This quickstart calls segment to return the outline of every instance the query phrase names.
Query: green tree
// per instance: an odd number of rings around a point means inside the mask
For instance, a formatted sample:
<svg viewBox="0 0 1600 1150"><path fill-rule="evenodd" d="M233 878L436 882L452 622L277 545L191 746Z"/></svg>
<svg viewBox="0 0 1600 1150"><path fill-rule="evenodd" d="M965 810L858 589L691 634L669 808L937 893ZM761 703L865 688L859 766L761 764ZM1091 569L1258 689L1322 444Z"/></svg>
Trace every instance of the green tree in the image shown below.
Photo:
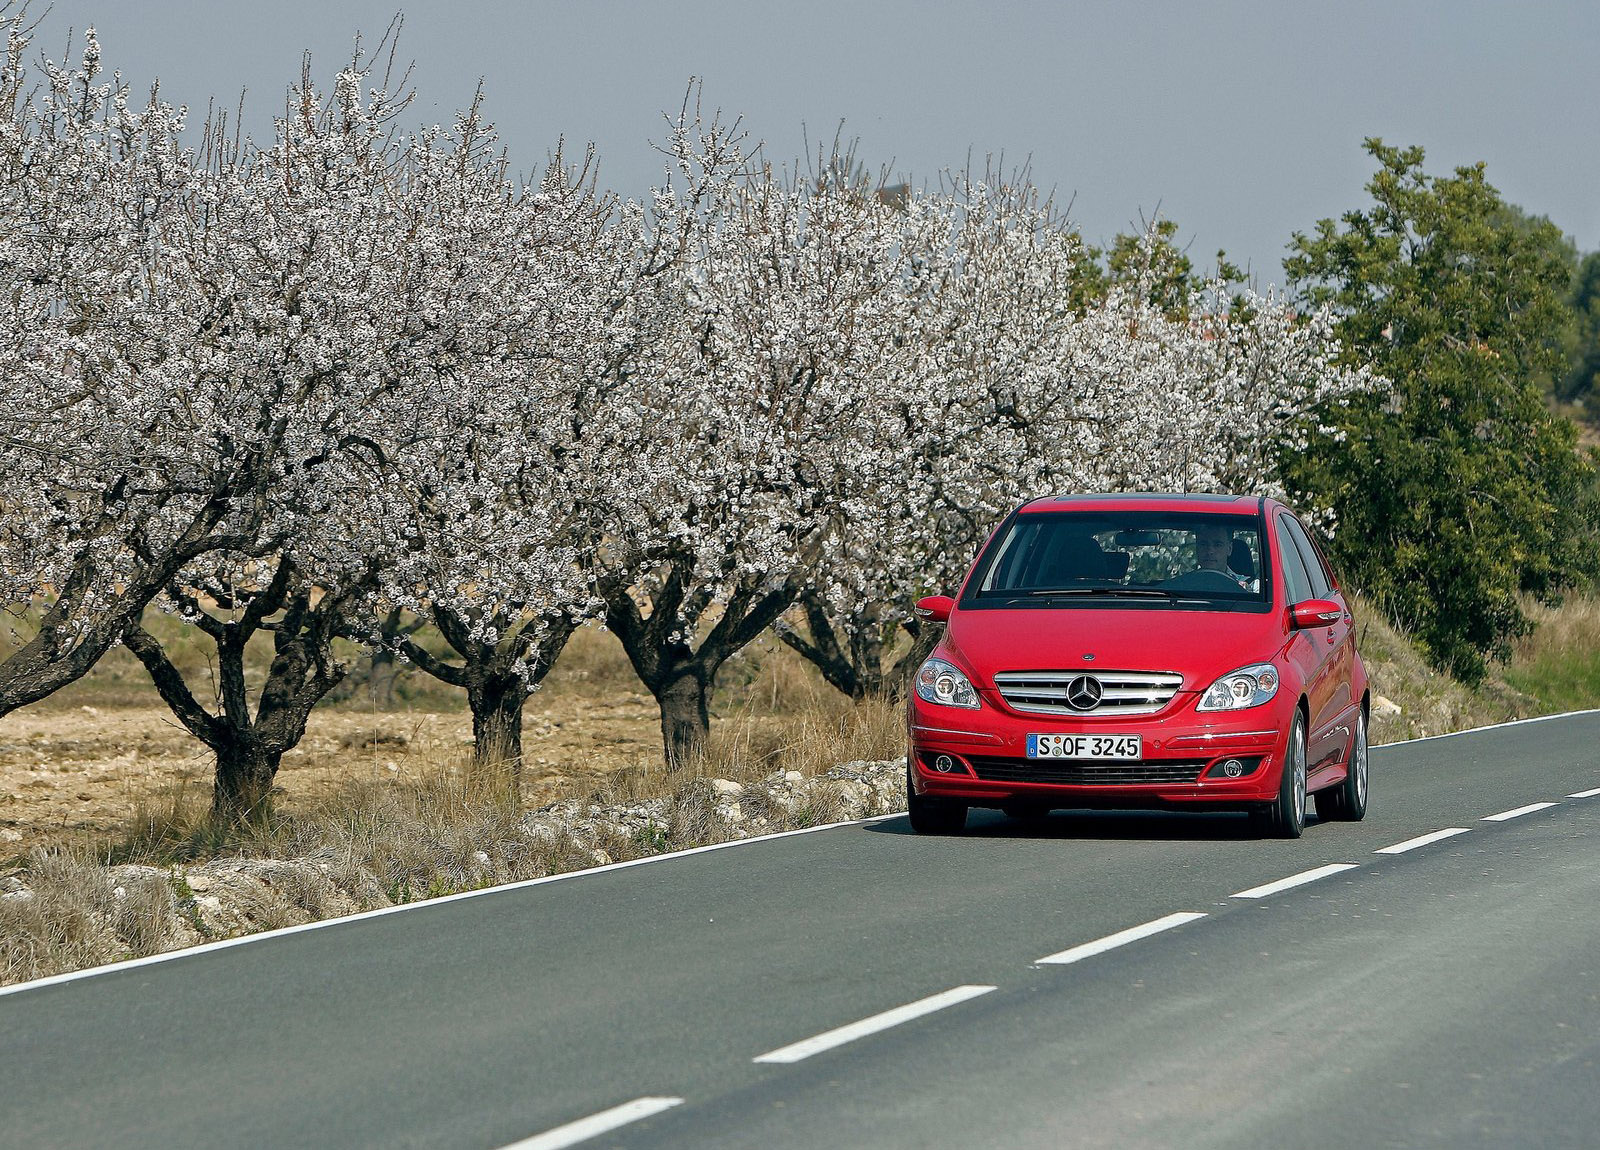
<svg viewBox="0 0 1600 1150"><path fill-rule="evenodd" d="M1582 405L1585 419L1600 424L1600 252L1593 252L1584 257L1577 269L1569 302L1574 315L1574 344L1567 373L1558 390L1558 398Z"/></svg>
<svg viewBox="0 0 1600 1150"><path fill-rule="evenodd" d="M1190 296L1199 284L1188 256L1175 242L1179 224L1172 220L1158 218L1147 226L1143 233L1118 233L1105 256L1110 283L1139 288L1149 303L1171 316L1186 311Z"/></svg>
<svg viewBox="0 0 1600 1150"><path fill-rule="evenodd" d="M1290 490L1337 516L1333 550L1346 572L1420 638L1437 664L1470 683L1482 679L1489 658L1506 658L1512 640L1531 629L1518 601L1521 592L1547 599L1594 567L1592 505L1584 498L1593 464L1577 453L1575 425L1548 412L1538 381L1560 378L1566 365L1559 341L1570 320L1571 247L1552 223L1509 208L1477 164L1443 177L1425 174L1421 147L1397 148L1369 138L1365 147L1377 162L1369 207L1319 221L1312 234L1295 233L1284 269L1305 302L1336 307L1347 357L1365 360L1392 381L1392 389L1328 413L1309 450L1283 462Z"/></svg>
<svg viewBox="0 0 1600 1150"><path fill-rule="evenodd" d="M1179 225L1174 220L1158 217L1144 225L1143 231L1118 233L1107 250L1090 247L1085 250L1090 257L1075 288L1080 307L1103 300L1115 286L1136 290L1148 303L1173 318L1186 317L1193 295L1214 279L1230 285L1244 284L1249 277L1219 249L1213 268L1197 271L1177 239Z"/></svg>

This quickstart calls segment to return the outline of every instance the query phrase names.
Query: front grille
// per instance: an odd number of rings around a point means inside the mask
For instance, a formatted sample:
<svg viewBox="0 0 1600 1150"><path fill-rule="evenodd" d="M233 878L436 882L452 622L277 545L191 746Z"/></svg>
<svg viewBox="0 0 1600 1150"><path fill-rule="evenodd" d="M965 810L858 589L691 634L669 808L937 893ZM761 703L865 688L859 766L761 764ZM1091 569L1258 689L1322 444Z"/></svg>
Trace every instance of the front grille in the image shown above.
<svg viewBox="0 0 1600 1150"><path fill-rule="evenodd" d="M1170 672L1043 670L1003 672L994 675L996 688L1009 705L1018 711L1058 715L1100 714L1133 715L1155 713L1168 703L1182 684L1182 675ZM1093 680L1099 689L1099 701L1090 706L1075 706L1067 701L1081 692L1069 692L1069 688L1083 679Z"/></svg>
<svg viewBox="0 0 1600 1150"><path fill-rule="evenodd" d="M1066 760L1043 760L982 756L967 756L979 780L1002 782L1025 782L1065 785L1189 784L1197 782L1206 761L1089 762Z"/></svg>

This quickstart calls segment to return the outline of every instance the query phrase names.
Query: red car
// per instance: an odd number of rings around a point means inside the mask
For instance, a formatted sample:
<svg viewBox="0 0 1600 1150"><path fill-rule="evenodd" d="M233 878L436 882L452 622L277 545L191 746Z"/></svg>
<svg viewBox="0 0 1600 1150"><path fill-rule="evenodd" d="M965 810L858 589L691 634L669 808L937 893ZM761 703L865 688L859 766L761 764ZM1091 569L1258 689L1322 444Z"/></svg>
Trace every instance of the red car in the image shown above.
<svg viewBox="0 0 1600 1150"><path fill-rule="evenodd" d="M1010 514L992 534L955 597L930 596L916 604L919 615L948 626L909 696L908 810L918 833L952 833L963 828L970 807L992 807L1021 818L1059 808L1247 810L1272 834L1293 838L1302 832L1309 793L1321 819L1361 820L1368 802L1368 680L1357 651L1349 605L1313 537L1287 507L1271 499L1212 495L1071 495L1033 500Z"/></svg>

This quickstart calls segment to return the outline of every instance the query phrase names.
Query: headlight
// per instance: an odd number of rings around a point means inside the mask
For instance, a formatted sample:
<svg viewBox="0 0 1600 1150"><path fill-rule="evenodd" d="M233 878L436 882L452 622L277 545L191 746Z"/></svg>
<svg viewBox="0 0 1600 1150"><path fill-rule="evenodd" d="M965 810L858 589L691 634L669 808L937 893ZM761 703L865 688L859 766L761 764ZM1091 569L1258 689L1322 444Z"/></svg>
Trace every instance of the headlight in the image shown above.
<svg viewBox="0 0 1600 1150"><path fill-rule="evenodd" d="M929 658L921 667L916 677L915 688L918 697L930 703L975 709L981 705L977 693L968 679L960 670L948 662L938 658Z"/></svg>
<svg viewBox="0 0 1600 1150"><path fill-rule="evenodd" d="M1198 711L1220 711L1246 709L1264 704L1274 697L1279 685L1279 673L1272 664L1262 663L1240 668L1219 679L1206 689L1197 707Z"/></svg>

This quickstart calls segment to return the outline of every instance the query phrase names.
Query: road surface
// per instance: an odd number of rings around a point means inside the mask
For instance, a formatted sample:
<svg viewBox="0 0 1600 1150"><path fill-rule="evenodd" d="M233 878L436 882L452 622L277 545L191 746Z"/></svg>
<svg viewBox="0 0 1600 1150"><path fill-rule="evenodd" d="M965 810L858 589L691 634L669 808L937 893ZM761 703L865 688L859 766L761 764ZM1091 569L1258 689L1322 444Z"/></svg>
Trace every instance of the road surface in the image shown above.
<svg viewBox="0 0 1600 1150"><path fill-rule="evenodd" d="M1057 814L1038 826L976 811L964 837L915 837L899 816L479 894L0 993L0 1147L426 1146L475 1148L778 1146L1595 1147L1600 1136L1600 714L1589 713L1374 749L1371 812L1362 824L1312 823L1299 841L1262 839L1237 815Z"/></svg>

